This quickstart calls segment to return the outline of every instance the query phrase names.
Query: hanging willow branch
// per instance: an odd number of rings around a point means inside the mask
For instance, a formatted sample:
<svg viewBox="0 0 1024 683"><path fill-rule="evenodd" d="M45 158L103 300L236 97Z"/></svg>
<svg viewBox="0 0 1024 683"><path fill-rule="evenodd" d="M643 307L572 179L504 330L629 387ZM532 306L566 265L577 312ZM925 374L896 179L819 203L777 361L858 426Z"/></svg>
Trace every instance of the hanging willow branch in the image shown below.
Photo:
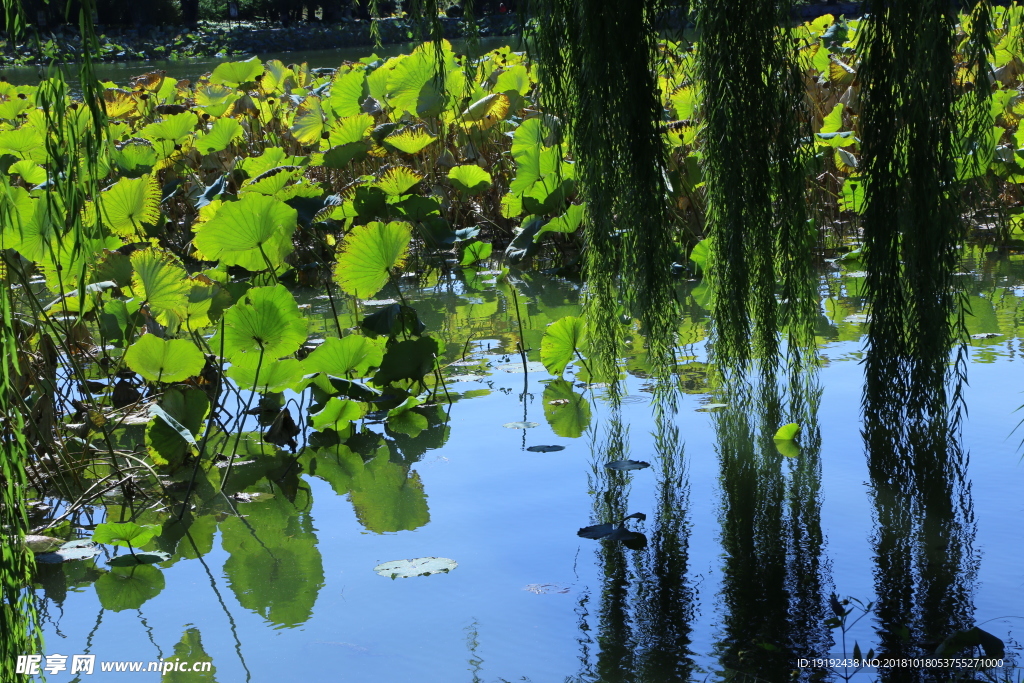
<svg viewBox="0 0 1024 683"><path fill-rule="evenodd" d="M670 268L673 257L673 232L666 205L666 151L658 126L662 118L656 71L658 52L656 22L666 8L666 0L533 0L532 11L536 24L532 36L540 73L543 108L561 119L567 126L580 191L587 203L585 269L588 295L586 305L589 328L606 371L613 368L623 328L619 320L620 311L639 319L646 333L652 359L658 364L667 360L673 344L675 303Z"/></svg>
<svg viewBox="0 0 1024 683"><path fill-rule="evenodd" d="M962 292L957 283L958 249L965 236L960 193L972 152L991 131L987 102L989 92L985 62L988 21L987 5L979 4L971 32L971 53L978 87L958 98L954 58L955 14L946 0L869 0L862 38L861 95L862 166L868 179L863 220L867 295L872 310L866 364L865 405L870 414L878 400L898 400L910 416L935 416L948 409L946 382L954 374L954 398L958 398L963 378L965 329ZM961 349L950 373L950 354L958 343Z"/></svg>
<svg viewBox="0 0 1024 683"><path fill-rule="evenodd" d="M789 19L789 3L784 0L750 0L740 12L732 0L704 0L700 5L698 24L701 30L698 58L706 124L703 137L711 255L708 275L712 284L713 351L719 361L744 365L752 356L762 358L762 370L771 372L780 348L779 328L788 332L789 351L796 355L812 343L817 301L811 255L816 236L806 220L804 162L799 146L804 90L795 56L795 47L784 27Z"/></svg>

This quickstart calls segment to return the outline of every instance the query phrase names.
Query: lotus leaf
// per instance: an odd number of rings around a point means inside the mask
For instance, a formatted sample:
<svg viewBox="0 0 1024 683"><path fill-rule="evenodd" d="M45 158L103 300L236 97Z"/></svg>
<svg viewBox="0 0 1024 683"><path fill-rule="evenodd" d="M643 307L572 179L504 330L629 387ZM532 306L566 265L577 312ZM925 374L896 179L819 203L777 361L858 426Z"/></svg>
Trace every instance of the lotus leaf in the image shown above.
<svg viewBox="0 0 1024 683"><path fill-rule="evenodd" d="M360 378L368 376L370 369L379 367L384 354L384 341L357 335L349 335L343 338L329 338L304 360L308 372L321 372L335 377L344 378L355 377Z"/></svg>
<svg viewBox="0 0 1024 683"><path fill-rule="evenodd" d="M361 111L360 104L365 96L366 72L361 68L353 68L353 69L336 77L331 85L329 102L331 109L336 117L346 117L358 115Z"/></svg>
<svg viewBox="0 0 1024 683"><path fill-rule="evenodd" d="M205 358L200 350L192 341L183 339L165 340L151 334L145 334L129 347L125 354L125 361L129 368L151 381L168 383L179 382L200 373L205 363Z"/></svg>
<svg viewBox="0 0 1024 683"><path fill-rule="evenodd" d="M389 169L375 185L381 189L387 194L391 196L397 196L402 195L408 192L418 183L423 179L423 176L405 167L400 166Z"/></svg>
<svg viewBox="0 0 1024 683"><path fill-rule="evenodd" d="M372 222L367 225L355 228L347 237L339 251L335 273L335 279L344 292L360 298L371 298L388 282L390 270L403 265L411 237L411 225L401 222L382 223Z"/></svg>
<svg viewBox="0 0 1024 683"><path fill-rule="evenodd" d="M452 183L459 191L469 195L477 195L487 190L490 186L492 182L492 177L487 171L474 164L455 166L449 171L448 176Z"/></svg>
<svg viewBox="0 0 1024 683"><path fill-rule="evenodd" d="M545 367L551 374L561 376L567 366L576 356L580 347L586 342L586 327L583 319L573 316L566 316L547 326L541 345L541 359Z"/></svg>
<svg viewBox="0 0 1024 683"><path fill-rule="evenodd" d="M164 325L168 325L173 315L176 320L186 315L190 285L184 268L173 254L153 248L134 251L129 259L134 273L131 278L133 294L148 305L155 318Z"/></svg>
<svg viewBox="0 0 1024 683"><path fill-rule="evenodd" d="M366 413L366 405L355 401L334 397L329 400L322 410L309 416L313 428L319 431L329 428L337 430L338 423L348 423L362 418Z"/></svg>
<svg viewBox="0 0 1024 683"><path fill-rule="evenodd" d="M196 232L195 245L208 260L220 260L223 264L239 266L254 271L279 267L285 258L293 249L291 238L297 224L297 214L296 210L275 198L255 193L247 193L238 202L228 202L222 205L213 218L200 226Z"/></svg>
<svg viewBox="0 0 1024 683"><path fill-rule="evenodd" d="M214 84L223 84L237 87L245 83L253 82L256 78L264 72L264 66L256 56L249 60L241 62L227 62L219 64L210 75L210 82Z"/></svg>
<svg viewBox="0 0 1024 683"><path fill-rule="evenodd" d="M777 441L790 441L796 438L797 434L799 431L800 427L798 423L789 423L782 426L778 429L773 438Z"/></svg>
<svg viewBox="0 0 1024 683"><path fill-rule="evenodd" d="M465 244L461 253L460 265L466 266L474 264L490 257L493 248L491 243L473 241Z"/></svg>
<svg viewBox="0 0 1024 683"><path fill-rule="evenodd" d="M307 322L301 315L292 294L282 285L251 288L242 299L225 312L223 338L225 356L234 362L246 362L238 357L248 355L250 363L262 353L265 364L295 352L307 338ZM218 333L210 343L214 349L220 342Z"/></svg>
<svg viewBox="0 0 1024 683"><path fill-rule="evenodd" d="M160 189L155 176L143 176L138 178L122 178L103 193L101 205L104 221L115 234L132 239L143 233L143 224L155 225L159 220Z"/></svg>
<svg viewBox="0 0 1024 683"><path fill-rule="evenodd" d="M226 374L232 380L242 389L264 392L279 392L294 387L304 377L304 363L295 359L287 359L263 364L260 368L259 377L256 376L257 362L258 356L252 359L244 355L239 357L239 361L233 363Z"/></svg>
<svg viewBox="0 0 1024 683"><path fill-rule="evenodd" d="M448 573L458 566L457 562L448 558L430 557L419 558L386 562L378 565L373 569L377 574L391 579L406 578L417 576L427 576L440 573Z"/></svg>
<svg viewBox="0 0 1024 683"><path fill-rule="evenodd" d="M435 141L437 138L419 129L407 129L400 132L390 135L383 140L384 145L388 146L408 154L416 154Z"/></svg>
<svg viewBox="0 0 1024 683"><path fill-rule="evenodd" d="M243 136L243 130L241 126L236 120L229 118L220 118L213 124L208 132L196 138L195 147L204 154L219 152L225 149L233 142Z"/></svg>
<svg viewBox="0 0 1024 683"><path fill-rule="evenodd" d="M383 357L379 371L373 376L373 382L380 387L397 380L407 379L421 381L425 375L433 371L436 356L439 352L438 342L434 339L429 337L421 337L414 340L401 341L389 346Z"/></svg>
<svg viewBox="0 0 1024 683"><path fill-rule="evenodd" d="M510 108L510 101L508 96L502 93L493 93L482 98L474 103L461 114L465 126L474 128L478 130L488 130L506 117Z"/></svg>
<svg viewBox="0 0 1024 683"><path fill-rule="evenodd" d="M97 525L92 536L92 540L97 543L133 548L141 547L154 538L160 531L160 527L156 525L140 525L133 522L123 522L119 523L102 523Z"/></svg>

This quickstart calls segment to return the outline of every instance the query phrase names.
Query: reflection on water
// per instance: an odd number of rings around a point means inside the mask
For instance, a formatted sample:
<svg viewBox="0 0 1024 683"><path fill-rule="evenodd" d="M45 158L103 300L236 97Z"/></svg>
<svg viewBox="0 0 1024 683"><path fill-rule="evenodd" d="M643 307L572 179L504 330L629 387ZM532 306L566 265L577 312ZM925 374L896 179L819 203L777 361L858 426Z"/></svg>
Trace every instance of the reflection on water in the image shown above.
<svg viewBox="0 0 1024 683"><path fill-rule="evenodd" d="M817 420L817 407L821 391L813 376L799 376L786 393L767 377L752 385L747 377L725 375L723 386L728 406L714 415L721 475L722 499L719 518L724 555L723 564L721 629L716 649L723 676L737 675L739 680L785 681L821 679L821 671L793 668L797 660L826 657L833 639L825 623L826 587L830 582L820 518L820 432ZM798 444L774 441L778 427L790 423L800 424Z"/></svg>
<svg viewBox="0 0 1024 683"><path fill-rule="evenodd" d="M689 492L678 425L673 422L676 412L675 396L659 390L656 407L655 434L657 493L655 508L650 511L645 547L635 548L633 543L602 539L596 557L603 579L598 597L583 593L578 604L580 636L580 670L571 681L629 682L686 681L695 670L690 638L697 594L688 576ZM592 487L594 520L605 523L626 518L631 472L610 471L604 464L629 458L628 431L618 414L612 414L605 439L594 447ZM590 614L590 602L597 600L597 615Z"/></svg>
<svg viewBox="0 0 1024 683"><path fill-rule="evenodd" d="M898 658L931 656L940 653L950 657L971 656L960 648L942 647L949 637L974 627L973 597L979 560L973 546L975 527L970 482L966 479L967 455L961 450L958 432L946 410L923 415L911 410L922 403L907 401L900 383L892 383L888 390L866 398L865 437L877 527L874 536L878 656ZM894 667L881 669L881 681L914 681L954 679L960 671L928 672L922 668ZM934 406L945 399L944 387L914 387L915 392L933 395L922 404Z"/></svg>
<svg viewBox="0 0 1024 683"><path fill-rule="evenodd" d="M191 464L165 482L170 500L108 498L108 518L162 526L151 548L172 554L167 562L129 569L110 567L105 558L40 567L34 582L49 651L149 656L213 657L220 682L316 676L318 665L293 658L316 642L341 643L328 660L358 680L496 681L507 680L610 682L840 680L834 672L794 666L798 658L852 655L854 642L878 655L923 656L976 625L1007 641L1008 626L985 625L994 616L1019 613L1019 566L1003 548L1020 501L1010 492L988 501L976 492L1001 474L1010 489L1018 458L1003 441L1015 422L1001 413L988 421L998 457L976 454L973 501L966 455L943 410L916 416L908 412L901 382L884 383L868 402L862 442L858 437L858 366L838 361L858 355L867 314L853 277L839 270L824 277L830 295L823 303L823 368L802 371L786 386L720 372L706 363L703 312L694 294L680 329L689 345L674 387L650 379L640 338L632 336L624 366L631 395L615 403L577 367L557 379L537 371L523 377L500 368L518 364L519 329L510 289L517 286L529 361L536 362L545 326L578 310L579 285L532 272L509 280L472 273L428 279L421 292L405 292L431 330L442 330L447 390L399 421L366 416L353 435L314 445L304 416L311 397L287 401L301 430L297 452L270 441L255 415L214 429L208 453L238 453L222 493L226 461L198 469L193 507L177 520ZM1018 265L1003 258L978 263L972 292L979 317L968 320L970 332L1006 335L970 340L973 358L988 372L1011 371L1017 343ZM450 575L388 581L371 571L378 562L429 555L451 557L460 563ZM870 613L845 640L834 611L833 593L875 603ZM951 680L952 674L905 668L857 673L855 682ZM52 534L85 535L103 518L98 509L77 512ZM574 537L576 528L620 521L633 514L619 540ZM1008 589L1005 611L973 604L988 580ZM1001 400L1009 418L1015 396L1001 376L984 390L995 397L979 415ZM140 426L128 427L111 436L126 449L146 438ZM61 515L61 501L47 499L33 516L33 525ZM651 462L650 468L612 472L603 464L630 458ZM777 428L792 421L801 425L797 442L775 442ZM1004 560L980 572L980 550ZM314 323L318 337L335 332L332 318ZM291 657L288 669L274 669L277 651ZM539 422L535 429L504 429L503 423ZM324 316L327 302L313 299L312 316ZM343 313L342 328L358 324L355 313ZM557 584L558 591L522 589ZM975 540L989 527L988 545Z"/></svg>

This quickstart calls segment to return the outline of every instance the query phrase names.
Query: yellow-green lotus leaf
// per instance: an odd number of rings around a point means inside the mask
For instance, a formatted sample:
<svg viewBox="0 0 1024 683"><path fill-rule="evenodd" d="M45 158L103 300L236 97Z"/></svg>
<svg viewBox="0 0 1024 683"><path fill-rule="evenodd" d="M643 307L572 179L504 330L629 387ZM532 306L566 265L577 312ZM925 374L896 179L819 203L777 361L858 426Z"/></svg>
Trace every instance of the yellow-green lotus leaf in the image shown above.
<svg viewBox="0 0 1024 683"><path fill-rule="evenodd" d="M207 260L220 260L222 264L239 266L254 271L280 267L285 257L293 251L291 238L297 223L297 210L273 197L252 192L246 194L238 201L224 203L212 218L197 228L195 246Z"/></svg>
<svg viewBox="0 0 1024 683"><path fill-rule="evenodd" d="M339 251L334 275L336 281L344 292L360 298L367 299L373 297L388 281L390 269L402 266L407 254L413 226L404 222L372 222L364 226L356 227L346 238Z"/></svg>
<svg viewBox="0 0 1024 683"><path fill-rule="evenodd" d="M139 299L146 302L154 316L161 324L168 325L186 315L190 288L188 274L174 255L154 248L149 248L133 252L130 258L133 270L132 281L132 292Z"/></svg>
<svg viewBox="0 0 1024 683"><path fill-rule="evenodd" d="M129 347L125 354L125 361L129 368L151 381L169 383L182 381L201 372L205 363L205 358L201 350L190 340L181 339L165 340L153 334L145 334Z"/></svg>
<svg viewBox="0 0 1024 683"><path fill-rule="evenodd" d="M160 188L155 176L144 175L138 178L122 178L102 193L100 202L104 223L117 235L131 239L143 234L143 224L156 225L160 217L159 205L160 201Z"/></svg>

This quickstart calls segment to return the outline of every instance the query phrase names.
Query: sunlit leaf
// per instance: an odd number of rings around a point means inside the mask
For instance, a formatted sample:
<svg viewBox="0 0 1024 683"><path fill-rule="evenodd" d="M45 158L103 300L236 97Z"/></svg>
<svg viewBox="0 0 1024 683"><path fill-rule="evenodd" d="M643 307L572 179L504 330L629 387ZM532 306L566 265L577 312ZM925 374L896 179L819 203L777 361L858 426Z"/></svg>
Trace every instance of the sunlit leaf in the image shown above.
<svg viewBox="0 0 1024 683"><path fill-rule="evenodd" d="M179 382L199 374L205 364L205 356L192 341L183 339L164 340L152 334L145 334L129 347L125 354L125 361L129 368L151 381L168 383Z"/></svg>
<svg viewBox="0 0 1024 683"><path fill-rule="evenodd" d="M459 191L469 195L477 195L487 190L490 186L492 182L492 177L487 171L474 164L454 166L449 172L448 177Z"/></svg>
<svg viewBox="0 0 1024 683"><path fill-rule="evenodd" d="M130 239L143 232L143 224L155 225L159 220L160 189L155 176L146 175L139 178L122 178L103 193L101 203L104 221L114 233Z"/></svg>
<svg viewBox="0 0 1024 683"><path fill-rule="evenodd" d="M297 224L297 210L274 198L256 193L246 193L240 201L224 203L212 219L198 227L195 239L195 245L207 260L220 260L222 264L240 266L252 271L278 267L293 249L291 238Z"/></svg>
<svg viewBox="0 0 1024 683"><path fill-rule="evenodd" d="M388 281L390 270L402 265L407 254L411 235L411 225L403 222L386 223L372 222L366 225L355 228L346 238L338 254L336 267L334 273L336 281L345 293L361 298L372 298Z"/></svg>
<svg viewBox="0 0 1024 683"><path fill-rule="evenodd" d="M224 313L224 354L235 363L238 355L248 355L249 359L240 359L236 362L252 363L262 352L265 364L295 352L307 338L307 323L300 313L293 296L283 285L249 289L243 297ZM219 332L210 343L213 348L217 348Z"/></svg>

